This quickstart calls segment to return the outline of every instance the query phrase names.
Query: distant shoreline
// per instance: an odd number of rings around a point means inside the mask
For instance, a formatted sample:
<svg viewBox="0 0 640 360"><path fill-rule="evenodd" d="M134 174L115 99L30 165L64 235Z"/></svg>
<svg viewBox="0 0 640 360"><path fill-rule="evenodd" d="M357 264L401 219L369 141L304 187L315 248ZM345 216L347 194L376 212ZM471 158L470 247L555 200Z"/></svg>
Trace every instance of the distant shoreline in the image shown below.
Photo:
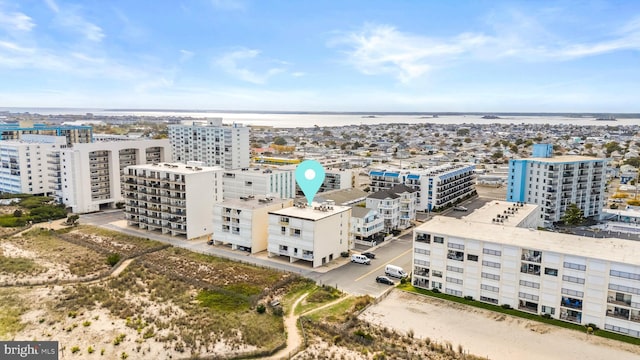
<svg viewBox="0 0 640 360"><path fill-rule="evenodd" d="M220 110L180 109L120 108L71 108L35 107L31 108L23 107L0 107L0 112L23 112L36 113L53 111L58 112L66 111L91 113L94 112L145 112L168 113L203 113L266 114L318 115L359 115L382 116L426 116L433 117L434 115L443 116L483 116L489 113L498 116L543 116L581 118L588 120L595 118L606 116L611 116L617 118L640 118L640 113L569 112L467 112L435 112L431 111L417 112L387 112L365 111L297 111L275 110Z"/></svg>

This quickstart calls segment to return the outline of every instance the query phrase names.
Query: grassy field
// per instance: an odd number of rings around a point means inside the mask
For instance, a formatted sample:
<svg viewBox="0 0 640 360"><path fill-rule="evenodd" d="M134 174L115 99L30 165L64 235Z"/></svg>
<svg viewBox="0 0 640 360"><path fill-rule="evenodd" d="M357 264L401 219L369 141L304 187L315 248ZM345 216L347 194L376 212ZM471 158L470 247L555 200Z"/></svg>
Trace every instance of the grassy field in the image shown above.
<svg viewBox="0 0 640 360"><path fill-rule="evenodd" d="M10 289L4 289L0 288L0 340L10 340L14 334L19 333L25 326L21 321L21 315L27 309L22 299L17 295L17 291Z"/></svg>
<svg viewBox="0 0 640 360"><path fill-rule="evenodd" d="M29 252L36 254L37 259L34 259L36 263L43 262L38 260L43 260L50 263L59 264L66 266L71 274L80 277L100 272L108 269L105 255L94 250L67 242L56 237L55 234L47 230L37 229L33 229L19 236L3 240ZM12 260L26 265L30 262L29 259L17 257ZM36 268L42 268L38 265L35 265Z"/></svg>

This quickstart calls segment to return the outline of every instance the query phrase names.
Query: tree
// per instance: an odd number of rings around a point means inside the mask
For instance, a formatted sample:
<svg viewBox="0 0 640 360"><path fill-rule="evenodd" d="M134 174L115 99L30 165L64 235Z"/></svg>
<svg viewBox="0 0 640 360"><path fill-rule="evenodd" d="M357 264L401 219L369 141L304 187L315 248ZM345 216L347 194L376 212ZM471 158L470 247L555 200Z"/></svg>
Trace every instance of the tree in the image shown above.
<svg viewBox="0 0 640 360"><path fill-rule="evenodd" d="M18 218L22 217L23 213L22 210L18 209L17 209L13 212L13 216L17 218Z"/></svg>
<svg viewBox="0 0 640 360"><path fill-rule="evenodd" d="M66 223L69 225L75 225L78 220L79 220L79 215L69 215L67 218Z"/></svg>
<svg viewBox="0 0 640 360"><path fill-rule="evenodd" d="M583 211L574 203L571 203L567 208L564 215L561 219L565 225L579 225L584 223L585 219L583 215Z"/></svg>
<svg viewBox="0 0 640 360"><path fill-rule="evenodd" d="M493 159L499 159L503 157L504 155L502 151L497 151L493 153L492 156Z"/></svg>
<svg viewBox="0 0 640 360"><path fill-rule="evenodd" d="M640 168L640 157L635 157L627 159L626 158L625 163L626 165L630 165L636 168Z"/></svg>
<svg viewBox="0 0 640 360"><path fill-rule="evenodd" d="M273 139L273 144L283 146L287 144L287 141L282 137L277 137Z"/></svg>

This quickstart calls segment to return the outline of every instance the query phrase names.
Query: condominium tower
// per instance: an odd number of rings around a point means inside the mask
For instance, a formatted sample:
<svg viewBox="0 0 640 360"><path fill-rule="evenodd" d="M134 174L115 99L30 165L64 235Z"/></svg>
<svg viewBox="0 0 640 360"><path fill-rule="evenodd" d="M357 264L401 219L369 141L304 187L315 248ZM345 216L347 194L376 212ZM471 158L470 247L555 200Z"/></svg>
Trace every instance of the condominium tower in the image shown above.
<svg viewBox="0 0 640 360"><path fill-rule="evenodd" d="M604 203L604 194L606 182L605 171L607 159L581 156L558 156L551 157L548 151L546 156L515 160L510 160L506 201L536 204L541 207L541 218L546 226L561 220L570 204L576 204L582 211L585 217L599 217ZM545 155L544 152L533 152L538 155Z"/></svg>
<svg viewBox="0 0 640 360"><path fill-rule="evenodd" d="M219 166L228 170L245 168L249 167L250 163L249 128L239 124L223 125L220 117L205 121L194 121L192 125L169 125L168 130L174 161L185 163L189 161L200 161L206 166Z"/></svg>
<svg viewBox="0 0 640 360"><path fill-rule="evenodd" d="M175 236L191 239L207 236L213 233L213 207L215 203L222 201L222 186L221 175L222 169L218 167L205 167L191 164L171 163L137 165L125 168L125 215L128 225Z"/></svg>
<svg viewBox="0 0 640 360"><path fill-rule="evenodd" d="M371 181L371 192L389 189L396 185L403 184L417 190L417 210L424 211L431 211L447 207L475 193L474 183L475 179L475 166L471 164L446 164L416 171L398 170L372 170L369 174Z"/></svg>
<svg viewBox="0 0 640 360"><path fill-rule="evenodd" d="M168 139L162 140L139 140L100 142L84 144L76 144L71 148L64 149L60 152L61 192L61 201L77 213L91 212L114 207L118 203L123 201L122 191L121 176L125 167L130 165L158 163L164 161L170 160Z"/></svg>

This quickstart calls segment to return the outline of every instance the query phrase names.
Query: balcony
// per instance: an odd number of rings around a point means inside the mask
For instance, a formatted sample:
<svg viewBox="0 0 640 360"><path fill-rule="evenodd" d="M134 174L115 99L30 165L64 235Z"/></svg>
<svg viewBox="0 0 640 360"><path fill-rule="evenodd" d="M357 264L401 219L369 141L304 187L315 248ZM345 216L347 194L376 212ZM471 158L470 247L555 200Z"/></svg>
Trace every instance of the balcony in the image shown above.
<svg viewBox="0 0 640 360"><path fill-rule="evenodd" d="M542 268L538 265L523 263L521 265L521 273L529 274L537 276L540 276L540 268Z"/></svg>
<svg viewBox="0 0 640 360"><path fill-rule="evenodd" d="M619 308L620 307L607 306L606 316L625 320L630 320L630 315L631 313L629 309Z"/></svg>
<svg viewBox="0 0 640 360"><path fill-rule="evenodd" d="M583 300L566 297L562 297L561 303L560 306L567 308L582 310L583 302Z"/></svg>
<svg viewBox="0 0 640 360"><path fill-rule="evenodd" d="M452 260L459 261L464 261L464 253L459 251L451 250L449 250L447 256L447 258Z"/></svg>

